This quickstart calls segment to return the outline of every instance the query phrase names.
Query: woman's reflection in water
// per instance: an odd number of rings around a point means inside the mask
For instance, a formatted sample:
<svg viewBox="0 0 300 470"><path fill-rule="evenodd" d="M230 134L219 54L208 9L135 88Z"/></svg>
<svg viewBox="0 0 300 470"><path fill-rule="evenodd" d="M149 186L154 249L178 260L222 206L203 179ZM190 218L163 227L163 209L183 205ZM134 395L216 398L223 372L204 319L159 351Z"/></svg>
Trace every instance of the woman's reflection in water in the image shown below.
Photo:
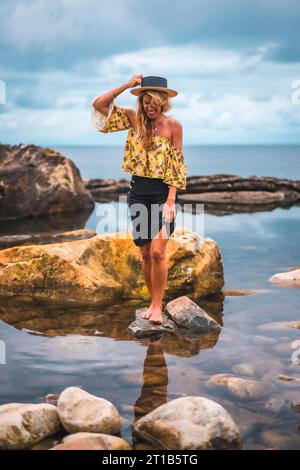
<svg viewBox="0 0 300 470"><path fill-rule="evenodd" d="M163 349L162 338L150 338L150 343L148 347L147 354L144 362L143 375L143 384L140 397L136 401L134 407L135 421L139 419L146 414L152 411L161 405L167 403L168 385L168 372Z"/></svg>

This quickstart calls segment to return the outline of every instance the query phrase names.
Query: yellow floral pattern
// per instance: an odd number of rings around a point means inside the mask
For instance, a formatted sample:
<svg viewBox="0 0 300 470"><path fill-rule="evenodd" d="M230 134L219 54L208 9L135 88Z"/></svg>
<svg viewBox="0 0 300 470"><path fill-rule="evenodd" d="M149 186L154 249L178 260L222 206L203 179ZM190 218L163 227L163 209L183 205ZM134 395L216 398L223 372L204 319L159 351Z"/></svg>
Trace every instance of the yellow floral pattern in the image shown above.
<svg viewBox="0 0 300 470"><path fill-rule="evenodd" d="M136 131L131 125L126 115L124 108L117 106L114 101L110 104L108 116L106 116L97 111L93 107L92 114L92 122L98 131L104 133L124 130L129 129L127 137L122 165L122 169L129 174L153 178L161 178L166 184L177 187L178 189L185 190L186 186L187 171L182 151L173 146L170 138L155 135L154 144L148 152L145 149L138 141Z"/></svg>

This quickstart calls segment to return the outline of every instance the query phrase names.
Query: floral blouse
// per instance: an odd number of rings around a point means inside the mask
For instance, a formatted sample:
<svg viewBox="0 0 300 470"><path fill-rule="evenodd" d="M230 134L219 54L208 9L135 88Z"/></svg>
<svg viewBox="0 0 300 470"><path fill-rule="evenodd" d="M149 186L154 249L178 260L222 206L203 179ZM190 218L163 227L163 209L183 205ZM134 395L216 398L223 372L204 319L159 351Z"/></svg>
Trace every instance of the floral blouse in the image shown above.
<svg viewBox="0 0 300 470"><path fill-rule="evenodd" d="M182 151L173 146L170 138L156 135L154 138L154 144L148 152L145 149L139 142L137 138L137 134L134 128L132 128L124 109L115 104L114 100L110 103L108 116L103 115L92 106L92 123L97 131L106 133L129 129L123 158L122 169L129 174L153 178L161 178L167 184L182 190L186 190L186 183L187 171Z"/></svg>

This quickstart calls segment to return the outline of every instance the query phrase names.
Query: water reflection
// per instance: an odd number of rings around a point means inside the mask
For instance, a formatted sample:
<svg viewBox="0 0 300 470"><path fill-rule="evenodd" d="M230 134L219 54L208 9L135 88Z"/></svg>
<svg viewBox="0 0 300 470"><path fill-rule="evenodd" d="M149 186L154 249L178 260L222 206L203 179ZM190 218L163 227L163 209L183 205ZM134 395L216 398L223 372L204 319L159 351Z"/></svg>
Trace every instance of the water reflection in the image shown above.
<svg viewBox="0 0 300 470"><path fill-rule="evenodd" d="M99 308L84 306L74 306L37 301L24 297L0 299L0 319L18 330L26 331L30 334L48 337L53 337L74 334L93 337L108 337L120 341L138 341L142 343L146 340L138 340L131 335L127 329L129 325L135 318L135 310L146 306L141 302L135 299L105 307ZM161 340L165 352L174 356L185 357L197 356L200 350L214 347L219 337L219 332L199 335L183 329L179 329L171 334L165 334ZM217 321L222 324L221 312L223 304L219 298L217 301L207 300L198 305L205 309Z"/></svg>
<svg viewBox="0 0 300 470"><path fill-rule="evenodd" d="M164 353L162 338L151 338L147 351L146 357L144 361L143 372L143 383L140 396L136 401L134 405L134 409L135 421L139 419L146 414L152 411L167 402L168 388L168 371Z"/></svg>

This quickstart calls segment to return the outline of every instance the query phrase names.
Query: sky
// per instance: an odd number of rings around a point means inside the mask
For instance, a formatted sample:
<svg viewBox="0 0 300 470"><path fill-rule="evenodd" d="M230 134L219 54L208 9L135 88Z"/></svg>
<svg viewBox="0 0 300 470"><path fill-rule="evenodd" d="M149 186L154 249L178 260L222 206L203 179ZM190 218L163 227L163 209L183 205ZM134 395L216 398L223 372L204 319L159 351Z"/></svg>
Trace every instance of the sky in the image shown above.
<svg viewBox="0 0 300 470"><path fill-rule="evenodd" d="M98 96L126 82L135 74L163 76L167 78L169 87L178 91L168 114L183 123L183 145L262 144L300 144L300 0L294 0L179 0L153 0L146 2L135 0L104 1L100 0L0 0L0 103L5 100L5 104L0 104L0 142L9 144L30 143L41 145L121 145L125 142L127 131L107 134L99 133L91 125L91 103ZM121 106L135 108L137 99L127 90L116 98L116 103Z"/></svg>

